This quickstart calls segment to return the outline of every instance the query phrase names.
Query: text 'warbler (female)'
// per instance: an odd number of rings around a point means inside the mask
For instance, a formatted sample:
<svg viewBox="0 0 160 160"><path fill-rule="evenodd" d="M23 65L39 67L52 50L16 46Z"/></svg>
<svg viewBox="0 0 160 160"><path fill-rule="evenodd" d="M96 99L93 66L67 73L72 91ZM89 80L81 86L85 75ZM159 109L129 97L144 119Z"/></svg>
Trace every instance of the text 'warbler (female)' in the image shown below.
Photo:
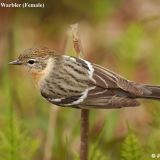
<svg viewBox="0 0 160 160"><path fill-rule="evenodd" d="M112 108L131 107L139 105L138 98L155 99L160 99L160 86L142 84L130 81L125 79L121 76L113 72L98 65L89 62L83 59L68 56L64 55L59 55L53 50L49 49L45 47L41 47L37 48L26 49L16 60L8 64L25 66L28 70L33 76L37 83L40 90L41 94L45 99L51 103L61 106L66 106L78 108L83 108L87 109L94 108L102 108L107 109Z"/></svg>

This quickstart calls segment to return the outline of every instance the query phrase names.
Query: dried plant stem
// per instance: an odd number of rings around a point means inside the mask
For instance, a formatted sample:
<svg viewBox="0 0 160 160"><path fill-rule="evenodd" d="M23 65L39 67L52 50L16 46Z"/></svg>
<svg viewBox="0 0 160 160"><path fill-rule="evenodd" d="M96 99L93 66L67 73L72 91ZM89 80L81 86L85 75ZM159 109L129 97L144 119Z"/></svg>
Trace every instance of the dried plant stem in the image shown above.
<svg viewBox="0 0 160 160"><path fill-rule="evenodd" d="M89 110L85 109L81 109L81 135L80 142L81 140L80 149L80 160L88 160L88 141L89 125ZM82 57L84 54L82 47L82 45L79 33L78 24L75 24L71 25L72 34L73 38L73 42L75 51L76 51L77 57Z"/></svg>
<svg viewBox="0 0 160 160"><path fill-rule="evenodd" d="M56 123L57 115L60 110L60 107L55 106L57 105L52 105L50 110L49 113L50 113L49 116L48 130L47 133L46 140L44 148L44 155L43 160L51 160L52 158L52 149L54 136ZM64 42L62 46L62 52L65 52L68 40L68 39L67 35L64 40Z"/></svg>
<svg viewBox="0 0 160 160"><path fill-rule="evenodd" d="M51 160L52 154L52 149L53 139L55 131L55 128L57 116L58 110L59 110L58 107L53 105L53 107L52 105L49 112L50 112L49 118L49 122L47 134L47 137L44 149L44 160Z"/></svg>
<svg viewBox="0 0 160 160"><path fill-rule="evenodd" d="M81 41L79 33L78 24L78 23L71 25L72 35L73 39L73 43L75 51L76 51L77 57L83 57L84 55L84 51L83 50Z"/></svg>
<svg viewBox="0 0 160 160"><path fill-rule="evenodd" d="M82 109L81 112L81 137L80 152L80 160L87 160L88 158L88 141L89 125L89 110L85 109Z"/></svg>

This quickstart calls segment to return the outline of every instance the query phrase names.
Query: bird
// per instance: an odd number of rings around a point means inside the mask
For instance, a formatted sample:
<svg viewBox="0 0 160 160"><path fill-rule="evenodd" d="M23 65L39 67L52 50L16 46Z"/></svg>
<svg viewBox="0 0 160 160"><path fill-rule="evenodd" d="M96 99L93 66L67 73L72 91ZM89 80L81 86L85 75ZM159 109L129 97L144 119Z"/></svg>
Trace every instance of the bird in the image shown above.
<svg viewBox="0 0 160 160"><path fill-rule="evenodd" d="M160 100L160 86L156 85L152 85L144 84L128 80L116 73L99 65L90 62L84 59L79 58L60 54L54 50L50 49L46 47L35 47L33 48L26 49L19 55L18 59L17 59L9 63L11 65L17 65L24 66L33 77L35 81L42 96L49 102L56 105L63 107L70 107L82 109L116 109L126 107L135 107L140 105L139 99L149 99Z"/></svg>

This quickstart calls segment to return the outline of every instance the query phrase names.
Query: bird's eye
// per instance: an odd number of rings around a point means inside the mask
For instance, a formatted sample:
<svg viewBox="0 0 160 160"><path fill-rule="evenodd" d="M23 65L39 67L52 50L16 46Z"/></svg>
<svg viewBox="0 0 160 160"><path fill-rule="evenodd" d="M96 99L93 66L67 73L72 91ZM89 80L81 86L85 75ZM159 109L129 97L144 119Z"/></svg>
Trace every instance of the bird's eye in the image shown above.
<svg viewBox="0 0 160 160"><path fill-rule="evenodd" d="M35 62L35 60L29 60L28 63L30 64L34 64Z"/></svg>

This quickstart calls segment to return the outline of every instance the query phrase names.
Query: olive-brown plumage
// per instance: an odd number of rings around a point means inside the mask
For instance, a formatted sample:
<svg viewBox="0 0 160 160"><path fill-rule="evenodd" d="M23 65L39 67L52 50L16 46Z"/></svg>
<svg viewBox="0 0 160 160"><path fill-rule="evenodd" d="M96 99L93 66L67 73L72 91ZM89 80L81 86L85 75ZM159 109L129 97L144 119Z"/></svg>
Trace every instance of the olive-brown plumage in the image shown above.
<svg viewBox="0 0 160 160"><path fill-rule="evenodd" d="M142 84L130 81L113 72L98 65L89 62L83 59L68 56L64 55L58 55L56 52L45 47L41 47L37 48L33 48L25 50L19 57L16 61L11 62L10 64L24 65L36 80L38 84L41 94L45 99L51 103L61 106L69 106L79 108L84 108L88 109L93 108L104 108L106 109L111 108L130 107L140 105L136 98L160 99L160 86L155 86Z"/></svg>

